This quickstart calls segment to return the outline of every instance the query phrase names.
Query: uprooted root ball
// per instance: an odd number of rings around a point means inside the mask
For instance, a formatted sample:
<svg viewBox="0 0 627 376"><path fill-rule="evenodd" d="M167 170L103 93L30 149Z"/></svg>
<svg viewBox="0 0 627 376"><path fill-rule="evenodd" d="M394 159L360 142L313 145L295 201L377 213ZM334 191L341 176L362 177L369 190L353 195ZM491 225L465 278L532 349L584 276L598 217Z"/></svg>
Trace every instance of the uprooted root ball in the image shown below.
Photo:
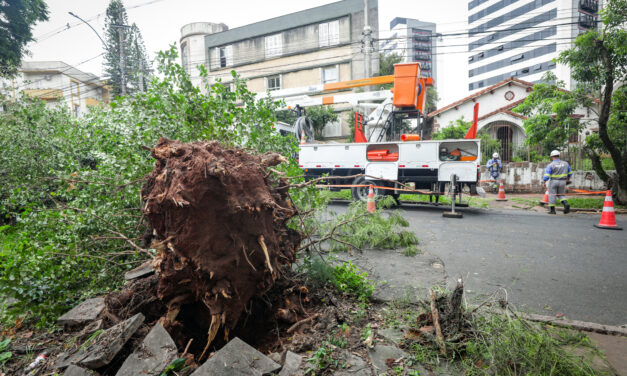
<svg viewBox="0 0 627 376"><path fill-rule="evenodd" d="M222 327L227 337L228 331L235 326L246 305L253 297L262 295L272 287L280 272L280 265L292 263L302 237L300 233L287 227L287 221L297 213L287 199L287 182L274 179L265 169L285 161L279 154L272 153L256 156L239 149L226 149L217 142L184 143L162 138L151 152L157 163L142 189L142 197L145 202L144 213L154 231L153 247L158 251L155 263L159 276L157 295L168 307L166 320L174 321L183 305L199 303L208 309L209 333L209 344Z"/></svg>

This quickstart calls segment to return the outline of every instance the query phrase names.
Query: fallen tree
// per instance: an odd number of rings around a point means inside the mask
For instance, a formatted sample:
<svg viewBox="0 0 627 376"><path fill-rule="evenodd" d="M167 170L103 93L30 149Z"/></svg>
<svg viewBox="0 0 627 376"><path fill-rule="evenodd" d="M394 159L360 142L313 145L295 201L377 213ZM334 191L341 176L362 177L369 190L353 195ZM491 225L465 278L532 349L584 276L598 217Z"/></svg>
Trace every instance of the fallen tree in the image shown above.
<svg viewBox="0 0 627 376"><path fill-rule="evenodd" d="M285 185L265 170L287 160L277 153L269 153L259 156L252 155L240 149L225 149L217 142L198 142L186 144L162 138L151 152L157 163L142 189L142 197L145 202L144 213L154 234L153 247L158 252L154 264L159 272L158 297L168 308L167 319L174 320L182 305L198 303L208 311L205 317L210 318L207 346L212 342L222 326L226 338L230 329L234 327L246 305L253 297L262 295L272 287L280 272L280 265L292 263L302 238L298 231L288 228L287 221L297 213L287 200L287 188L277 188Z"/></svg>

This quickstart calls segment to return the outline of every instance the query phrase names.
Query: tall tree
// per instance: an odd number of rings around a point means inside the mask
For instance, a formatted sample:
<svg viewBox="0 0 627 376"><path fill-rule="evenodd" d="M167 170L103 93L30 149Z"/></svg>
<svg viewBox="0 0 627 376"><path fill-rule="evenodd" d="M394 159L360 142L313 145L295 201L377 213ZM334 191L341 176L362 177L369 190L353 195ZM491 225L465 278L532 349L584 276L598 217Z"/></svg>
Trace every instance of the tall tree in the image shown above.
<svg viewBox="0 0 627 376"><path fill-rule="evenodd" d="M584 149L592 162L592 166L599 176L612 190L615 200L620 203L627 203L627 122L624 114L627 110L626 89L624 85L627 77L627 0L609 0L600 14L602 24L600 28L591 30L577 37L572 48L561 53L557 61L570 67L572 76L578 83L577 88L571 92L560 90L559 85L536 85L535 89L541 89L538 95L533 94L527 97L525 102L516 110L531 117L526 122L526 130L537 130L550 136L553 142L561 142L560 146L566 142L569 133L582 127L576 120L572 120L571 116L578 106L590 106L591 98L598 100L598 133L589 135L585 140ZM612 173L605 171L601 163L602 154L608 154L613 160L616 172ZM554 113L549 116L548 108Z"/></svg>
<svg viewBox="0 0 627 376"><path fill-rule="evenodd" d="M46 3L42 0L6 0L0 2L0 76L12 76L17 72L17 68L21 65L22 57L28 52L24 47L30 42L34 40L32 33L32 28L38 21L48 21L48 11Z"/></svg>
<svg viewBox="0 0 627 376"><path fill-rule="evenodd" d="M147 75L150 70L142 36L136 24L128 25L128 16L125 8L121 0L111 0L106 11L105 29L106 51L103 64L105 72L108 76L115 95L130 94L137 91L145 90L147 79Z"/></svg>

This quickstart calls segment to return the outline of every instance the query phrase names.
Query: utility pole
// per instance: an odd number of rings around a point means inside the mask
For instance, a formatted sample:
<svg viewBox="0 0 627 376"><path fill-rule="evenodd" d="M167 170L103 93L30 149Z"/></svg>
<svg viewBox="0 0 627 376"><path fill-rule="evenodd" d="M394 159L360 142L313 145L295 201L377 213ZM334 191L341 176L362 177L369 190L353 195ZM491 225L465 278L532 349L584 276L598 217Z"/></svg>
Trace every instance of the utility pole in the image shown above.
<svg viewBox="0 0 627 376"><path fill-rule="evenodd" d="M365 78L371 77L371 57L372 35L372 30L369 24L368 13L369 15L369 0L364 0L364 27L362 35L363 35L363 42L365 58L364 60L365 72Z"/></svg>
<svg viewBox="0 0 627 376"><path fill-rule="evenodd" d="M144 73L143 58L140 58L139 65L139 79L140 91L142 92L146 91L144 89Z"/></svg>
<svg viewBox="0 0 627 376"><path fill-rule="evenodd" d="M124 38L124 27L119 27L118 29L120 56L120 71L121 91L121 95L124 96L126 95L125 64ZM122 17L122 9L120 8L118 12L119 20L119 25L124 25Z"/></svg>

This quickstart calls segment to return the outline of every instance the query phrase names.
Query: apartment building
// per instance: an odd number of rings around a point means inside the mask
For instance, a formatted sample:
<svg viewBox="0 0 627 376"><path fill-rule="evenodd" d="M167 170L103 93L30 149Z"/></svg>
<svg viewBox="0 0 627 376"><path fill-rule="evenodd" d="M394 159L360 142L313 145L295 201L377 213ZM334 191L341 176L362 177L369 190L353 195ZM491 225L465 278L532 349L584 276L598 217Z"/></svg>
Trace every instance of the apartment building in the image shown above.
<svg viewBox="0 0 627 376"><path fill-rule="evenodd" d="M200 83L196 66L203 64L208 70L208 85L220 80L227 85L232 81L231 71L235 71L247 81L248 89L257 93L272 92L274 97L283 97L293 89L348 80L365 78L366 72L363 37L366 8L364 3L368 4L368 24L372 30L372 40L378 40L378 0L344 0L231 29L223 24L207 24L203 26L195 26L197 33L188 31L195 28L189 25L183 26L182 50L183 64L190 72L195 83ZM329 128L329 137L339 137L350 133L346 124L337 124ZM370 62L371 76L378 73L378 57L371 45L372 52ZM197 40L200 34L204 38L202 46ZM190 36L197 39L194 43Z"/></svg>
<svg viewBox="0 0 627 376"><path fill-rule="evenodd" d="M385 55L395 54L403 58L402 62L419 62L421 65L421 74L425 77L433 77L437 87L436 51L437 35L435 23L421 21L416 19L397 17L390 22L390 29L384 36L380 45L380 52Z"/></svg>
<svg viewBox="0 0 627 376"><path fill-rule="evenodd" d="M513 76L535 84L547 70L553 71L559 79L564 81L568 90L575 85L571 78L569 67L552 62L563 51L571 47L572 40L581 33L595 27L598 19L598 12L601 4L596 0L470 0L468 4L468 33L469 37L468 50L468 91L472 92L491 86Z"/></svg>
<svg viewBox="0 0 627 376"><path fill-rule="evenodd" d="M66 104L76 116L79 117L86 113L89 106L95 106L105 103L109 103L110 89L96 76L90 73L84 72L62 61L24 61L18 71L18 75L12 80L3 82L8 95L16 96L18 92L22 91L26 94L44 100L48 105Z"/></svg>

